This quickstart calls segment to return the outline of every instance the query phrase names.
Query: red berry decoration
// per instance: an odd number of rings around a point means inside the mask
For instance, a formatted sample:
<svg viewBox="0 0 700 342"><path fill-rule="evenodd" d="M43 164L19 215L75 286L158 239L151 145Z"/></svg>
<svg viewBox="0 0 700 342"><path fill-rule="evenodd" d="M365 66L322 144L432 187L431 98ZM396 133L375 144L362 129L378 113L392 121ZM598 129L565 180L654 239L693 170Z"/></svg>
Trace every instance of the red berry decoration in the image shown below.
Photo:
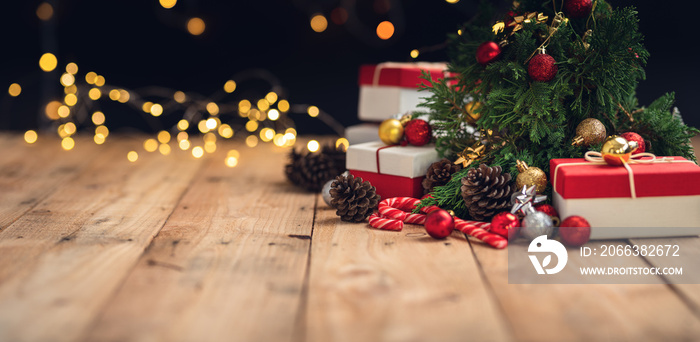
<svg viewBox="0 0 700 342"><path fill-rule="evenodd" d="M427 232L430 236L436 239L443 239L450 235L454 229L454 219L449 212L445 210L439 209L432 212L427 215L426 219L424 224Z"/></svg>
<svg viewBox="0 0 700 342"><path fill-rule="evenodd" d="M494 215L491 221L491 224L488 229L491 233L497 234L509 239L516 237L520 229L521 224L519 219L517 215L516 215L506 211Z"/></svg>
<svg viewBox="0 0 700 342"><path fill-rule="evenodd" d="M558 226L560 221L559 216L557 212L553 206L549 204L539 204L534 207L534 210L542 212L548 215L552 220L555 226Z"/></svg>
<svg viewBox="0 0 700 342"><path fill-rule="evenodd" d="M566 0L565 5L565 11L568 17L573 18L585 18L591 13L593 4L592 0Z"/></svg>
<svg viewBox="0 0 700 342"><path fill-rule="evenodd" d="M499 45L492 41L488 41L490 42L485 42L478 46L476 52L476 58L478 63L482 65L486 65L492 62L498 58L501 53L501 49Z"/></svg>
<svg viewBox="0 0 700 342"><path fill-rule="evenodd" d="M576 247L580 246L588 242L590 238L591 229L590 225L586 219L580 216L570 216L562 221L559 228L559 232L562 242L569 246Z"/></svg>
<svg viewBox="0 0 700 342"><path fill-rule="evenodd" d="M531 78L535 81L542 82L548 82L552 80L556 75L558 70L555 59L551 56L543 53L535 55L529 62L528 65L528 73Z"/></svg>
<svg viewBox="0 0 700 342"><path fill-rule="evenodd" d="M646 148L646 144L643 138L638 134L634 132L626 132L619 135L624 138L628 141L633 141L637 143L638 147L633 152L634 154L639 153L643 153L646 151L645 146Z"/></svg>
<svg viewBox="0 0 700 342"><path fill-rule="evenodd" d="M409 121L404 128L404 136L408 142L412 145L417 146L422 146L426 144L430 141L432 137L431 132L431 126L424 120L418 119L414 119Z"/></svg>

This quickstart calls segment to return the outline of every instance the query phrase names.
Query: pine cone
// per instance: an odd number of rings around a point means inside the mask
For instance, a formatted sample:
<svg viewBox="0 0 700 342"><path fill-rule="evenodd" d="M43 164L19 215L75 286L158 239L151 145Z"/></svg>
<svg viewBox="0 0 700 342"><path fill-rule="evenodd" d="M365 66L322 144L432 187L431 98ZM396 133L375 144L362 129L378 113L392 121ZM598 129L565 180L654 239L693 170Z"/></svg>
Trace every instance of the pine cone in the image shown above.
<svg viewBox="0 0 700 342"><path fill-rule="evenodd" d="M426 176L422 182L422 185L424 189L424 195L432 192L435 187L447 184L450 180L453 174L461 170L461 166L453 163L444 157L443 159L430 165L427 171Z"/></svg>
<svg viewBox="0 0 700 342"><path fill-rule="evenodd" d="M511 182L511 175L508 173L503 173L500 166L490 167L482 163L479 167L469 170L466 177L462 178L462 185L461 190L464 201L471 217L475 220L484 221L490 218L498 212L510 207L510 200L513 190L513 186Z"/></svg>
<svg viewBox="0 0 700 342"><path fill-rule="evenodd" d="M302 152L298 153L293 149L290 154L290 161L285 167L285 173L288 179L293 183L304 188L309 191L315 192L319 192L325 183L345 171L345 152L337 149L334 146L330 145L322 148L320 152Z"/></svg>
<svg viewBox="0 0 700 342"><path fill-rule="evenodd" d="M341 175L336 178L332 183L330 192L331 198L331 206L336 209L336 215L340 216L341 220L353 222L363 222L366 218L372 214L377 207L381 197L376 192L376 188L366 181L359 177L355 178L352 174L346 177Z"/></svg>

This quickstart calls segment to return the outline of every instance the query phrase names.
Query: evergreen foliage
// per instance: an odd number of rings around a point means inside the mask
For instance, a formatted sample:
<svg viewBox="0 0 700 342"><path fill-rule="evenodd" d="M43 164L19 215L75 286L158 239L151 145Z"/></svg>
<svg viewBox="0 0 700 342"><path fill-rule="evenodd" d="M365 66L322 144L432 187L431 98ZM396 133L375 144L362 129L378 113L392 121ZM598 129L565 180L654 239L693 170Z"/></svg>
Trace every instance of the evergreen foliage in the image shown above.
<svg viewBox="0 0 700 342"><path fill-rule="evenodd" d="M457 76L433 82L424 74L430 85L423 88L432 93L423 104L434 124L433 129L437 138L436 147L440 155L454 160L465 148L481 141L486 147L484 158L455 174L447 185L434 189L433 198L424 200L422 205L434 205L453 210L460 217L469 218L460 195L460 180L469 169L483 163L502 166L505 171L517 176L516 160L520 159L549 173L549 160L556 158L580 158L588 150L599 150L600 146L571 146L576 127L584 118L597 118L606 126L608 136L634 130L651 143L651 152L661 156L680 156L695 161L689 139L700 131L684 124L678 115L672 113L674 94L666 94L647 107L640 107L634 93L639 81L645 78L644 66L649 56L638 28L637 12L633 7L614 9L603 0L598 0L589 18L566 19L550 37L549 31L556 13L560 11L562 1L524 0L508 15L498 18L507 22L517 15L529 12L538 12L548 16L547 21L526 23L514 34L507 28L496 35L492 30L492 10L482 10L484 14L461 28L461 34L449 34L450 72ZM527 62L541 45L546 45L546 52L557 60L558 72L551 82L533 82L528 75ZM508 43L503 46L500 58L484 67L475 58L477 47L485 41L504 42ZM474 100L484 104L479 108L480 118L471 129L465 120L466 105ZM592 35L584 40L585 32L592 29ZM482 8L488 8L490 1L482 1ZM551 188L546 192L551 198ZM485 134L490 129L494 134Z"/></svg>

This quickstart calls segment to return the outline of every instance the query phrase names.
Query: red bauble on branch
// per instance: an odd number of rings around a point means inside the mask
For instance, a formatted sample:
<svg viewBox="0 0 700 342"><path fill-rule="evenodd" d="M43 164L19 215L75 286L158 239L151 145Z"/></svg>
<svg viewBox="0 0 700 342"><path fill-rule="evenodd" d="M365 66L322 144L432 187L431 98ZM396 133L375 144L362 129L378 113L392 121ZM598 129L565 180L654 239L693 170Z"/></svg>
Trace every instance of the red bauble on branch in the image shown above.
<svg viewBox="0 0 700 342"><path fill-rule="evenodd" d="M506 238L511 239L516 237L520 229L521 224L518 216L509 212L505 211L497 214L492 218L491 223L488 229L491 232L502 236Z"/></svg>
<svg viewBox="0 0 700 342"><path fill-rule="evenodd" d="M499 45L492 41L488 41L490 42L485 42L478 46L476 53L476 57L478 64L485 65L495 60L499 57L501 53L501 49Z"/></svg>
<svg viewBox="0 0 700 342"><path fill-rule="evenodd" d="M586 219L580 216L570 216L563 220L560 225L559 232L562 242L569 246L578 247L588 242L590 238L591 229L590 225Z"/></svg>
<svg viewBox="0 0 700 342"><path fill-rule="evenodd" d="M411 145L418 146L422 146L426 144L430 141L432 137L431 132L431 127L426 121L419 119L414 119L409 121L404 128L404 135L406 139Z"/></svg>
<svg viewBox="0 0 700 342"><path fill-rule="evenodd" d="M535 81L542 82L548 82L552 80L556 75L558 70L555 59L551 56L544 53L535 55L529 62L528 65L528 73L531 78Z"/></svg>
<svg viewBox="0 0 700 342"><path fill-rule="evenodd" d="M568 17L573 18L583 18L588 16L591 12L593 5L592 0L566 0L564 5L565 7L565 11Z"/></svg>
<svg viewBox="0 0 700 342"><path fill-rule="evenodd" d="M638 134L634 132L626 132L619 135L624 138L628 141L632 141L636 142L638 147L633 151L633 154L642 153L646 151L645 147L646 145L645 140Z"/></svg>
<svg viewBox="0 0 700 342"><path fill-rule="evenodd" d="M451 234L454 229L455 222L454 219L448 211L440 209L441 210L436 210L428 214L424 223L427 233L432 237L437 239L441 239L445 238Z"/></svg>

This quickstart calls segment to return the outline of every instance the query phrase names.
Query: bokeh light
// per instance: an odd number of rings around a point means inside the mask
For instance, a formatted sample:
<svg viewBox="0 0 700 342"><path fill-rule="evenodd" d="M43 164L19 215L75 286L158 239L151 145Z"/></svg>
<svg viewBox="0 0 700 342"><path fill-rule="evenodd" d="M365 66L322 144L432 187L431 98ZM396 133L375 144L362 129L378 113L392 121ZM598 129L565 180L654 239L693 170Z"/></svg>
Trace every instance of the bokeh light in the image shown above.
<svg viewBox="0 0 700 342"><path fill-rule="evenodd" d="M314 106L309 106L307 110L307 113L312 117L316 117L319 115L320 111L318 107Z"/></svg>
<svg viewBox="0 0 700 342"><path fill-rule="evenodd" d="M383 40L387 40L391 38L393 35L395 30L394 26L391 22L387 21L382 21L377 27L376 32L378 37Z"/></svg>
<svg viewBox="0 0 700 342"><path fill-rule="evenodd" d="M52 71L56 68L57 64L57 58L51 53L45 53L40 57L39 64L40 67L43 71L48 72Z"/></svg>
<svg viewBox="0 0 700 342"><path fill-rule="evenodd" d="M201 146L197 146L192 149L192 155L196 158L200 158L204 155L204 151L202 147Z"/></svg>
<svg viewBox="0 0 700 342"><path fill-rule="evenodd" d="M175 6L177 2L177 0L159 0L160 5L164 8L167 9L169 9Z"/></svg>
<svg viewBox="0 0 700 342"><path fill-rule="evenodd" d="M70 137L64 137L61 142L61 147L65 150L72 150L75 146L75 141Z"/></svg>
<svg viewBox="0 0 700 342"><path fill-rule="evenodd" d="M321 14L316 14L314 15L313 15L310 21L310 25L313 31L317 32L318 33L325 31L328 25L327 19Z"/></svg>
<svg viewBox="0 0 700 342"><path fill-rule="evenodd" d="M19 96L20 95L22 90L20 85L17 83L12 83L9 87L8 92L10 96L15 97Z"/></svg>
<svg viewBox="0 0 700 342"><path fill-rule="evenodd" d="M93 123L96 125L100 125L104 124L105 120L105 116L101 111L98 111L94 112L91 118Z"/></svg>
<svg viewBox="0 0 700 342"><path fill-rule="evenodd" d="M144 146L143 144L144 150L146 150L148 152L153 152L157 150L158 148L158 143L155 139L151 138L144 141Z"/></svg>
<svg viewBox="0 0 700 342"><path fill-rule="evenodd" d="M320 146L319 142L315 140L310 140L307 144L307 149L311 152L315 152L319 150Z"/></svg>
<svg viewBox="0 0 700 342"><path fill-rule="evenodd" d="M24 135L24 139L27 143L31 144L35 143L38 139L38 135L36 131L32 130L27 130Z"/></svg>
<svg viewBox="0 0 700 342"><path fill-rule="evenodd" d="M136 162L137 161L139 157L137 152L135 151L131 151L127 153L127 157L128 161L132 162Z"/></svg>
<svg viewBox="0 0 700 342"><path fill-rule="evenodd" d="M54 10L51 4L47 3L48 2L43 2L37 7L36 14L39 19L43 21L47 21L51 19L54 13Z"/></svg>
<svg viewBox="0 0 700 342"><path fill-rule="evenodd" d="M194 18L189 19L187 23L187 29L190 34L197 36L202 34L205 30L205 23L202 19L197 17L192 17Z"/></svg>
<svg viewBox="0 0 700 342"><path fill-rule="evenodd" d="M236 87L237 86L235 81L231 80L228 80L224 85L224 89L227 93L231 93L235 91Z"/></svg>

